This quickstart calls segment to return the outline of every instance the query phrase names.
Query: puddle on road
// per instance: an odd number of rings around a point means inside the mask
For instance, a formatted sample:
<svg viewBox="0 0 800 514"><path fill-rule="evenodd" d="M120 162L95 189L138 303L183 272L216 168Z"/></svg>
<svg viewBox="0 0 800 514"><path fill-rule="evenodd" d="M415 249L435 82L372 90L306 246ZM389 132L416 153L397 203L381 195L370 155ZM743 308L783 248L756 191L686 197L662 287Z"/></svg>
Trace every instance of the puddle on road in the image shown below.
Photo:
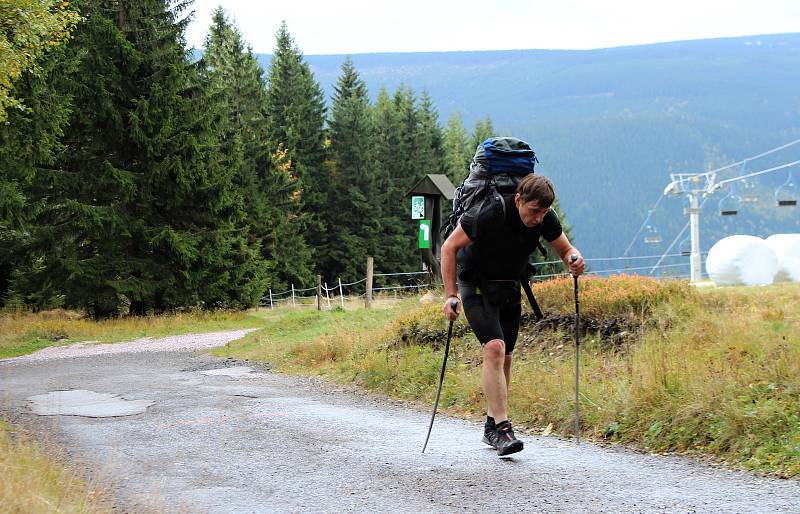
<svg viewBox="0 0 800 514"><path fill-rule="evenodd" d="M66 391L55 391L26 398L31 403L30 408L34 414L43 416L56 415L66 415L96 418L127 416L144 413L149 406L153 405L154 401L144 400L126 400L116 395L85 390L68 390Z"/></svg>
<svg viewBox="0 0 800 514"><path fill-rule="evenodd" d="M244 377L251 377L261 375L261 373L256 373L254 369L246 366L234 366L236 367L231 367L199 371L200 374L212 376L226 376L234 379L238 379Z"/></svg>

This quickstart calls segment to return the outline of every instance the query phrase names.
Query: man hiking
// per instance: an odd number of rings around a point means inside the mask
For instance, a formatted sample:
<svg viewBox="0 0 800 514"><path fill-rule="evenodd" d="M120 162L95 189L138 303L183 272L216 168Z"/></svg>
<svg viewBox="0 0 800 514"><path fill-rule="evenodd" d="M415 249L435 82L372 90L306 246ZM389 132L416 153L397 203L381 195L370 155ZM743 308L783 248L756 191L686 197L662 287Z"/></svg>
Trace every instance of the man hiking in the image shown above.
<svg viewBox="0 0 800 514"><path fill-rule="evenodd" d="M494 447L500 456L521 452L524 443L515 437L507 412L513 349L518 335L521 313L520 282L532 253L539 245L539 236L544 237L575 276L584 272L584 259L563 232L559 219L551 207L555 199L554 185L544 176L530 173L520 181L514 195L504 198L505 207L501 209L476 207L468 210L462 215L457 226L444 243L441 250L441 265L446 297L443 311L449 320L456 320L460 309L457 302L454 310L450 300L455 299L462 303L470 326L483 347L482 385L487 404L487 413L483 441Z"/></svg>

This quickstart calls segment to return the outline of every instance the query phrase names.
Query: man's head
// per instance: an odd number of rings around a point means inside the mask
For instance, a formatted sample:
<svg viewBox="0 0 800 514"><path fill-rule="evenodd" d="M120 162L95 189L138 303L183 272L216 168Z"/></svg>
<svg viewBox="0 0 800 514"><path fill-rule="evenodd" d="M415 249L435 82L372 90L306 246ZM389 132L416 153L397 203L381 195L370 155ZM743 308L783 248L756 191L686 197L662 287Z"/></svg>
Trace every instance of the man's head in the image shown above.
<svg viewBox="0 0 800 514"><path fill-rule="evenodd" d="M530 174L525 177L519 182L514 199L522 221L525 226L531 228L541 223L545 215L554 201L555 197L555 192L552 182L546 177L542 175Z"/></svg>

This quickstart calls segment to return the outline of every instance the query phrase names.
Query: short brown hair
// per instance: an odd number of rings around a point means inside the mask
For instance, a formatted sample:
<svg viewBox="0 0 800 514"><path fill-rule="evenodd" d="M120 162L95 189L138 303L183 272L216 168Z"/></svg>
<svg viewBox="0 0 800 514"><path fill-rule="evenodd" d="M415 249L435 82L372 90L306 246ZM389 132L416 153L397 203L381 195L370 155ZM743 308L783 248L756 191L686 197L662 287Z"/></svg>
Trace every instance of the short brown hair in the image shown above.
<svg viewBox="0 0 800 514"><path fill-rule="evenodd" d="M549 208L555 200L555 193L553 184L548 178L542 175L533 174L529 174L520 181L515 192L520 195L522 202L528 202L533 200L537 201L540 207Z"/></svg>

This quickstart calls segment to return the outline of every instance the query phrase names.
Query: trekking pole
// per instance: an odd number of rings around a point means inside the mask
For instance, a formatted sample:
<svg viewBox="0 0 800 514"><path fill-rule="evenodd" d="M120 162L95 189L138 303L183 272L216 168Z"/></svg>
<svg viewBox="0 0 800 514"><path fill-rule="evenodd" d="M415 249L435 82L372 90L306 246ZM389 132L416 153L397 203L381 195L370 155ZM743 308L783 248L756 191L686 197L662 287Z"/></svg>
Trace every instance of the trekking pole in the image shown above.
<svg viewBox="0 0 800 514"><path fill-rule="evenodd" d="M426 438L423 446L422 453L425 451L431 432L439 401L445 372L453 326L453 320L449 320L449 324L448 331L442 366L439 381L432 413ZM455 311L458 305L458 301L454 298L450 304L452 309Z"/></svg>
<svg viewBox="0 0 800 514"><path fill-rule="evenodd" d="M580 340L579 336L580 328L579 300L578 289L578 275L573 275L574 285L575 311L575 399L574 403L575 413L574 429L576 440L576 444L580 444L579 421L579 369L580 347ZM574 253L570 258L570 262L575 262L578 257Z"/></svg>

